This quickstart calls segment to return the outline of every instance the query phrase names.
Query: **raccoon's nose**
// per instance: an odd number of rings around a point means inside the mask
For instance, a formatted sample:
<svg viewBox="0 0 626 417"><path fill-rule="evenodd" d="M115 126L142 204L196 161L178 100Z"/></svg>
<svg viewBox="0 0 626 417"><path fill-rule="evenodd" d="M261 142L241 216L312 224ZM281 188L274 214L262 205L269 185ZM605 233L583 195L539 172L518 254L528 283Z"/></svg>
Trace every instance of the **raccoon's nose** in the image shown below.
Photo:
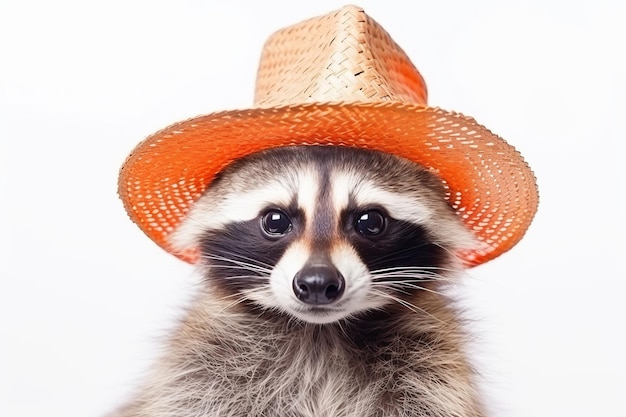
<svg viewBox="0 0 626 417"><path fill-rule="evenodd" d="M344 291L345 285L345 281L342 275L334 266L327 264L314 264L310 265L305 265L295 276L293 280L293 290L298 299L307 304L320 305L333 303L341 297Z"/></svg>

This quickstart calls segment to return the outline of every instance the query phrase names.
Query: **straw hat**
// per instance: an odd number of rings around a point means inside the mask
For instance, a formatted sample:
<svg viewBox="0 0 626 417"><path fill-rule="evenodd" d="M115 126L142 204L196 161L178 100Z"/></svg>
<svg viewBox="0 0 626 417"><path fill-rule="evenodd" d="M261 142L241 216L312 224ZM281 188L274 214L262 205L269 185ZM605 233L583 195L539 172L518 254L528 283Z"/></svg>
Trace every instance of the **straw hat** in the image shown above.
<svg viewBox="0 0 626 417"><path fill-rule="evenodd" d="M355 6L349 6L278 31L269 38L264 47L258 71L254 105L251 109L217 112L176 123L152 135L136 146L121 168L119 179L119 194L130 217L147 236L167 251L189 262L196 262L195 253L176 253L167 239L211 182L215 175L236 159L267 148L302 144L335 145L373 149L399 155L429 168L439 176L447 189L447 199L466 225L483 244L482 249L459 254L468 266L478 265L496 257L513 247L523 236L536 212L538 196L534 175L520 154L510 145L471 118L427 105L426 86L422 77L403 51L380 25Z"/></svg>

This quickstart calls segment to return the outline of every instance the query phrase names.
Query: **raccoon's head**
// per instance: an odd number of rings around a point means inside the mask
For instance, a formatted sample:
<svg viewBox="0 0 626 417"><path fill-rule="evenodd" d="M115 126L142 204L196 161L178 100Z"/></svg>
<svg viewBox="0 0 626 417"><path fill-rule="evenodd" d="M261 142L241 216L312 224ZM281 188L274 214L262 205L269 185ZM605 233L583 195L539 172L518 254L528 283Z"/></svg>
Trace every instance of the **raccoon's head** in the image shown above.
<svg viewBox="0 0 626 417"><path fill-rule="evenodd" d="M379 309L398 302L410 308L409 297L427 287L430 283L444 280L460 268L454 252L476 246L476 242L444 199L444 190L440 180L427 170L411 162L389 154L341 147L301 146L267 150L237 161L222 172L192 209L186 219L173 236L172 243L179 249L199 246L205 278L235 300L313 323L329 323L373 309Z"/></svg>

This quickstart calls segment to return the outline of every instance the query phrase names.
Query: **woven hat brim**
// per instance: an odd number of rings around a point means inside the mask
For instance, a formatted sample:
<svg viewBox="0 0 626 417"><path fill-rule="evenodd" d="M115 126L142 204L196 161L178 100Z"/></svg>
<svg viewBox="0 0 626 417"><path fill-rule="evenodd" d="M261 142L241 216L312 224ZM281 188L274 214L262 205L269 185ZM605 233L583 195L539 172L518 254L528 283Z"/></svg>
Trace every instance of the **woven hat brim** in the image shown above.
<svg viewBox="0 0 626 417"><path fill-rule="evenodd" d="M510 145L471 118L437 108L391 102L382 104L306 104L221 112L194 118L174 124L156 133L137 145L121 168L118 186L120 196L130 217L150 238L167 251L190 263L195 261L195 254L175 252L168 242L168 236L179 224L216 175L234 160L267 148L295 145L336 145L372 149L390 153L406 158L431 169L441 178L447 189L447 199L465 224L484 245L479 249L458 254L469 267L491 260L512 248L523 237L535 214L538 203L538 194L534 175L520 154Z"/></svg>

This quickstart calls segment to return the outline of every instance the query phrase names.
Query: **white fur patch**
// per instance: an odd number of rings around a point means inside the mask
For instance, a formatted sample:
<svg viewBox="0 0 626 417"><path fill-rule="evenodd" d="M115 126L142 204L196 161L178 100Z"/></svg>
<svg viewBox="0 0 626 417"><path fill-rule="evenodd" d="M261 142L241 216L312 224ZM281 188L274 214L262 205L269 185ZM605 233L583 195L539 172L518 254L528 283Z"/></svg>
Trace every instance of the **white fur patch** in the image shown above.
<svg viewBox="0 0 626 417"><path fill-rule="evenodd" d="M293 314L293 310L299 306L300 302L296 297L292 287L292 282L297 272L301 270L309 258L310 254L310 249L302 242L296 242L289 247L275 266L270 277L270 287L275 300L260 301L269 307L277 306L280 309L289 313Z"/></svg>
<svg viewBox="0 0 626 417"><path fill-rule="evenodd" d="M390 191L383 186L370 179L365 178L356 171L335 171L332 175L332 195L334 208L339 213L347 207L352 197L358 207L381 206L395 219L409 222L420 225L433 232L435 239L447 245L452 249L464 250L478 248L480 244L472 233L455 217L438 215L442 209L440 202L430 201L425 193L421 198L412 193L404 194Z"/></svg>
<svg viewBox="0 0 626 417"><path fill-rule="evenodd" d="M216 195L215 190L211 190L197 201L181 224L168 238L174 249L183 251L195 247L202 234L208 230L214 230L222 228L228 224L251 220L260 215L263 210L269 207L287 207L296 195L298 196L298 205L307 213L311 213L315 210L317 191L319 187L316 173L311 169L303 169L281 178L276 178L260 187L232 192L225 195Z"/></svg>
<svg viewBox="0 0 626 417"><path fill-rule="evenodd" d="M343 275L346 282L345 292L342 298L342 306L345 310L347 316L363 311L377 308L385 304L385 301L372 296L372 277L367 267L362 261L352 246L346 243L338 244L331 253L331 259L333 263Z"/></svg>
<svg viewBox="0 0 626 417"><path fill-rule="evenodd" d="M298 199L297 203L299 208L303 210L309 223L312 219L317 205L319 189L319 173L316 172L311 168L298 173L297 177L298 195Z"/></svg>
<svg viewBox="0 0 626 417"><path fill-rule="evenodd" d="M350 197L354 198L357 205L361 207L366 207L372 205L378 205L384 207L393 218L419 224L426 222L432 217L433 213L431 209L426 205L421 203L414 198L397 193L391 192L383 188L372 181L364 178L357 173L352 171L339 171L332 174L332 191L334 206L338 213L347 207L349 202Z"/></svg>

